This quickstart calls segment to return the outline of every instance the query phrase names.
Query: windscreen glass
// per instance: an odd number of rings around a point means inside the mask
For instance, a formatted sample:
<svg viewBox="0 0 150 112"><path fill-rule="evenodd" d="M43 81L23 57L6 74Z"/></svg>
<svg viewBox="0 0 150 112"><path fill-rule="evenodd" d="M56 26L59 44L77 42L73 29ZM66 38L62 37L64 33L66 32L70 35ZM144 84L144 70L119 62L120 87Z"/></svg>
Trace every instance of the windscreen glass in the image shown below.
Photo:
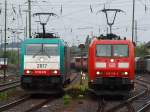
<svg viewBox="0 0 150 112"><path fill-rule="evenodd" d="M100 56L111 57L127 57L128 55L128 45L123 45L109 44L99 44L101 45L96 45L96 56Z"/></svg>
<svg viewBox="0 0 150 112"><path fill-rule="evenodd" d="M111 45L97 45L96 48L96 56L111 56Z"/></svg>
<svg viewBox="0 0 150 112"><path fill-rule="evenodd" d="M113 50L114 48L113 53L113 55L119 57L127 57L128 55L128 45L113 45Z"/></svg>
<svg viewBox="0 0 150 112"><path fill-rule="evenodd" d="M58 45L56 44L28 44L26 47L26 55L42 55L53 56L57 56L58 54Z"/></svg>

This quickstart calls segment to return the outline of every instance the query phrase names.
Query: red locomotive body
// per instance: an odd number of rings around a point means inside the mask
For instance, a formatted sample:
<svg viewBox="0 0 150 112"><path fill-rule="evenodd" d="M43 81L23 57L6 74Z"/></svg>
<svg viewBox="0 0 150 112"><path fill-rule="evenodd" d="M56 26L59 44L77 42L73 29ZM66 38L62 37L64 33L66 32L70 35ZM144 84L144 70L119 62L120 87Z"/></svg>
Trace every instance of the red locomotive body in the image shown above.
<svg viewBox="0 0 150 112"><path fill-rule="evenodd" d="M89 89L100 94L108 94L112 93L116 94L129 93L134 87L134 45L128 40L102 40L95 38L91 43L89 46L88 68L89 80Z"/></svg>

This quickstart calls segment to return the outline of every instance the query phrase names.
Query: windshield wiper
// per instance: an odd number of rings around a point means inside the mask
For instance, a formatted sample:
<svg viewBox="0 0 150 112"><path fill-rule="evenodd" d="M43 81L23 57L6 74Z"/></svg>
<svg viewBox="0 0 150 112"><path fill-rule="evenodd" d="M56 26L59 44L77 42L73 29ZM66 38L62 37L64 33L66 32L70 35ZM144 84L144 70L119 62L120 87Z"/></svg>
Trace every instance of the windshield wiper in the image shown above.
<svg viewBox="0 0 150 112"><path fill-rule="evenodd" d="M42 43L42 49L41 47L40 51L33 55L33 57L34 59L37 55L42 54L42 55L46 54L46 57L47 55L49 59L50 57L46 51L44 50L43 45Z"/></svg>

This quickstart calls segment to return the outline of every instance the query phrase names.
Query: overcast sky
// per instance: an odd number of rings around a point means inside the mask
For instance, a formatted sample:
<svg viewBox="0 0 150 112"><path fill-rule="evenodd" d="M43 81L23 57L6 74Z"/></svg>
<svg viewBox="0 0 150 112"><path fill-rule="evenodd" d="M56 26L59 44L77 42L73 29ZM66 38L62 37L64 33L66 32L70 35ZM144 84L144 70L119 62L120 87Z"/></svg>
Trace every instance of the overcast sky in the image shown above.
<svg viewBox="0 0 150 112"><path fill-rule="evenodd" d="M118 13L117 16L112 32L117 34L123 37L128 37L126 38L131 39L132 33L132 0L32 0L32 15L33 13L42 12L51 12L55 13L59 16L57 17L52 17L47 24L46 29L47 33L51 31L56 33L59 35L66 41L70 44L76 44L84 42L87 35L95 35L106 34L107 30L106 18L104 13L101 12L97 13L98 11L103 9L105 3L105 8L111 8L120 9L124 11L126 13ZM150 41L150 2L149 0L134 0L136 1L135 8L135 20L137 20L137 33L138 41L143 42L145 42ZM27 0L7 0L8 6L8 22L7 26L11 29L24 29L26 26L26 12L24 12L28 9L27 4ZM38 21L37 17L32 17L32 31L33 33L38 31L38 30L42 31L40 25L35 21ZM2 29L4 29L4 0L0 0L0 9L2 9L2 11L0 17L0 24ZM7 35L11 37L8 41L16 35L14 34L13 36L11 31L9 30ZM20 38L24 38L24 33L20 33ZM110 17L112 18L113 16L111 13ZM24 31L20 31L18 32L22 32Z"/></svg>

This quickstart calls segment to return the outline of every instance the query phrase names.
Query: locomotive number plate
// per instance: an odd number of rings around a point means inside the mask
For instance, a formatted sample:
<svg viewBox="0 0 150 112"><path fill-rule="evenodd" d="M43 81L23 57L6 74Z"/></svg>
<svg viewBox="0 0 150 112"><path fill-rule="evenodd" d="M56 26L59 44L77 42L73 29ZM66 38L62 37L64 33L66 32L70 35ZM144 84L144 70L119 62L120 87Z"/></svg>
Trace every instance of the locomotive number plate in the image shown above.
<svg viewBox="0 0 150 112"><path fill-rule="evenodd" d="M47 64L37 64L37 68L40 69L46 68L47 66Z"/></svg>
<svg viewBox="0 0 150 112"><path fill-rule="evenodd" d="M111 68L115 68L116 66L116 64L114 63L109 63L109 67Z"/></svg>

